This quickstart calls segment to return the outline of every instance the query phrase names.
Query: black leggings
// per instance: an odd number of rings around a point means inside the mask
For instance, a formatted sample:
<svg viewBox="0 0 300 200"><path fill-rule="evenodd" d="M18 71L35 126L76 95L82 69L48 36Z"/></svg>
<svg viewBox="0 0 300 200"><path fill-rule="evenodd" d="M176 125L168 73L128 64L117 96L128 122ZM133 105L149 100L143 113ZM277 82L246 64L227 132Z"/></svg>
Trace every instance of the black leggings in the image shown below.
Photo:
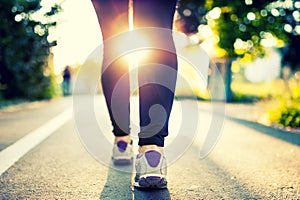
<svg viewBox="0 0 300 200"><path fill-rule="evenodd" d="M139 89L140 126L139 141L139 145L145 145L154 144L160 146L164 146L164 139L168 134L168 123L171 110L173 103L177 72L177 60L174 43L171 32L174 14L177 0L133 0L133 19L135 28L143 28L154 27L171 30L162 37L160 31L143 31L144 35L152 40L170 51L155 49L147 50L147 57L139 65L138 71ZM130 88L129 84L128 65L121 57L113 61L107 68L103 69L101 78L103 90L113 127L113 132L115 136L124 136L129 135L130 131L129 100ZM124 0L93 0L93 4L96 10L104 41L112 37L128 30L128 1ZM104 61L116 47L104 44ZM163 107L164 111L157 109L153 109L155 114L149 116L149 110L152 106L157 104ZM112 105L112 98L114 89L118 85L119 86L117 97ZM155 84L155 82L167 81L169 86L168 88L159 84ZM168 67L173 73L168 73L162 65ZM159 119L164 115L166 119Z"/></svg>

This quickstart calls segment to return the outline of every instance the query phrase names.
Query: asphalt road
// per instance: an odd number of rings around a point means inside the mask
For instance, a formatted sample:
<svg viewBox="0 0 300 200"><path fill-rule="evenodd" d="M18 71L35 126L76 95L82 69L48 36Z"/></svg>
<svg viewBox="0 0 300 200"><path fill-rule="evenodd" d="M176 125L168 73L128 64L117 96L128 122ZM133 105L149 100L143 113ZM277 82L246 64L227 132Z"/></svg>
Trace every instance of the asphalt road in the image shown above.
<svg viewBox="0 0 300 200"><path fill-rule="evenodd" d="M151 191L139 190L132 188L132 181L133 173L127 173L135 170L130 166L111 168L104 164L97 161L85 148L79 136L75 121L71 119L57 129L48 137L23 156L0 176L0 199L300 199L300 147L288 140L278 139L276 130L268 128L268 135L260 128L253 125L249 126L245 123L241 123L231 118L226 118L224 124L221 137L211 154L203 159L198 158L203 136L198 135L186 152L182 152L168 167L168 189ZM7 110L0 111L0 145L4 150L28 133L42 125L72 104L72 98L66 98L43 103L31 104ZM211 115L208 108L203 103L203 109L200 115L201 123L199 132L206 130L211 123ZM176 102L170 123L172 127L178 128L178 121L177 116L180 110ZM98 106L100 110L105 110L104 104ZM101 122L105 128L109 133L109 127ZM188 107L191 101L182 102ZM109 154L110 150L104 149L105 154ZM174 141L171 136L169 144ZM197 112L192 109L188 112ZM106 119L105 124L110 122Z"/></svg>

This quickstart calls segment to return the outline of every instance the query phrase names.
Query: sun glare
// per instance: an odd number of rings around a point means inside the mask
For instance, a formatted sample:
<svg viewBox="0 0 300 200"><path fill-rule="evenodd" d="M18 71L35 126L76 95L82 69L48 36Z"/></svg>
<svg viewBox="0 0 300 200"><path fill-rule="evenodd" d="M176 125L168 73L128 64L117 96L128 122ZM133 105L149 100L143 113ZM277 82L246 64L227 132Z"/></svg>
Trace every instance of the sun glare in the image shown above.
<svg viewBox="0 0 300 200"><path fill-rule="evenodd" d="M49 39L50 38L57 41L57 46L53 47L52 51L54 55L54 72L59 75L66 65L79 65L85 62L85 61L90 55L102 42L102 37L96 14L92 4L90 1L80 0L76 1L66 0L61 4L62 10L58 15L58 22L56 27L50 31ZM117 42L118 44L115 50L120 55L124 55L129 46L133 49L136 46L145 46L149 45L149 40L144 36L133 31L132 33L128 35L128 39ZM131 68L133 67L137 67L140 60L147 56L147 52L139 49L138 51L129 53L125 56ZM133 18L132 1L130 1L129 10L129 30L133 30ZM51 1L43 0L41 4L43 7L47 8L56 2L58 3L62 1L62 0Z"/></svg>
<svg viewBox="0 0 300 200"><path fill-rule="evenodd" d="M77 65L83 63L90 53L92 53L95 48L100 45L101 41L101 32L98 24L96 15L93 7L91 1L80 0L74 1L70 0L66 0L61 4L62 10L58 15L58 22L56 27L51 30L49 38L57 41L57 46L52 48L52 52L54 55L54 70L57 75L63 70L66 65ZM43 0L41 5L47 7L50 5L50 1ZM61 2L61 0L57 0L54 2ZM52 0L51 5L54 4Z"/></svg>

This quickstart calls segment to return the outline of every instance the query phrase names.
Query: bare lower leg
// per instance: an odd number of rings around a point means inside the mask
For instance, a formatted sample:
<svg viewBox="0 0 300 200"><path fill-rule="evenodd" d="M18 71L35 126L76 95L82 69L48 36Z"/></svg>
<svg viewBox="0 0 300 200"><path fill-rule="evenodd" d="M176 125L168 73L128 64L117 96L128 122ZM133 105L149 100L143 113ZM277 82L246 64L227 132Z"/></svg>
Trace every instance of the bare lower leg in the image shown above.
<svg viewBox="0 0 300 200"><path fill-rule="evenodd" d="M120 141L125 141L126 143L130 143L131 142L131 138L128 134L128 136L115 136L114 144L115 143L116 143Z"/></svg>
<svg viewBox="0 0 300 200"><path fill-rule="evenodd" d="M156 150L161 152L163 151L163 147L162 147L155 145L142 145L144 146L139 146L139 150L138 148L139 154L142 154L150 150Z"/></svg>
<svg viewBox="0 0 300 200"><path fill-rule="evenodd" d="M140 153L138 154L142 154L150 150L157 150L161 152L163 151L163 147L155 145L142 145L144 146L139 146L138 152ZM124 141L128 143L132 142L131 141L131 137L129 135L127 136L115 136L115 140L114 143L116 143L120 141Z"/></svg>

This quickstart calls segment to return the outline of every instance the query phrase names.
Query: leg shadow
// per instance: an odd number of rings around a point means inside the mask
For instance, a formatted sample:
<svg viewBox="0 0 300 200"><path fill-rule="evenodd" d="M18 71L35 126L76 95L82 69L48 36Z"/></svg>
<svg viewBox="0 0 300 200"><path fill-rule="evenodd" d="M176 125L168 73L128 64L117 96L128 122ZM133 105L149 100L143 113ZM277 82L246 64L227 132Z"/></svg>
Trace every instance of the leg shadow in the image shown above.
<svg viewBox="0 0 300 200"><path fill-rule="evenodd" d="M136 200L170 200L170 194L168 189L149 190L135 188L134 189L133 199Z"/></svg>
<svg viewBox="0 0 300 200"><path fill-rule="evenodd" d="M113 199L124 200L131 200L129 199L136 200L170 200L170 194L168 189L158 189L154 190L133 188L132 184L133 172L132 174L133 165L129 165L125 166L114 166L114 168L110 168L108 173L107 180L100 194L100 200L109 200Z"/></svg>
<svg viewBox="0 0 300 200"><path fill-rule="evenodd" d="M110 199L127 200L132 199L132 186L131 182L132 178L132 171L133 167L132 165L128 165L126 166L115 166L114 168L110 168L108 173L107 180L100 195L100 199L103 200L112 200Z"/></svg>

